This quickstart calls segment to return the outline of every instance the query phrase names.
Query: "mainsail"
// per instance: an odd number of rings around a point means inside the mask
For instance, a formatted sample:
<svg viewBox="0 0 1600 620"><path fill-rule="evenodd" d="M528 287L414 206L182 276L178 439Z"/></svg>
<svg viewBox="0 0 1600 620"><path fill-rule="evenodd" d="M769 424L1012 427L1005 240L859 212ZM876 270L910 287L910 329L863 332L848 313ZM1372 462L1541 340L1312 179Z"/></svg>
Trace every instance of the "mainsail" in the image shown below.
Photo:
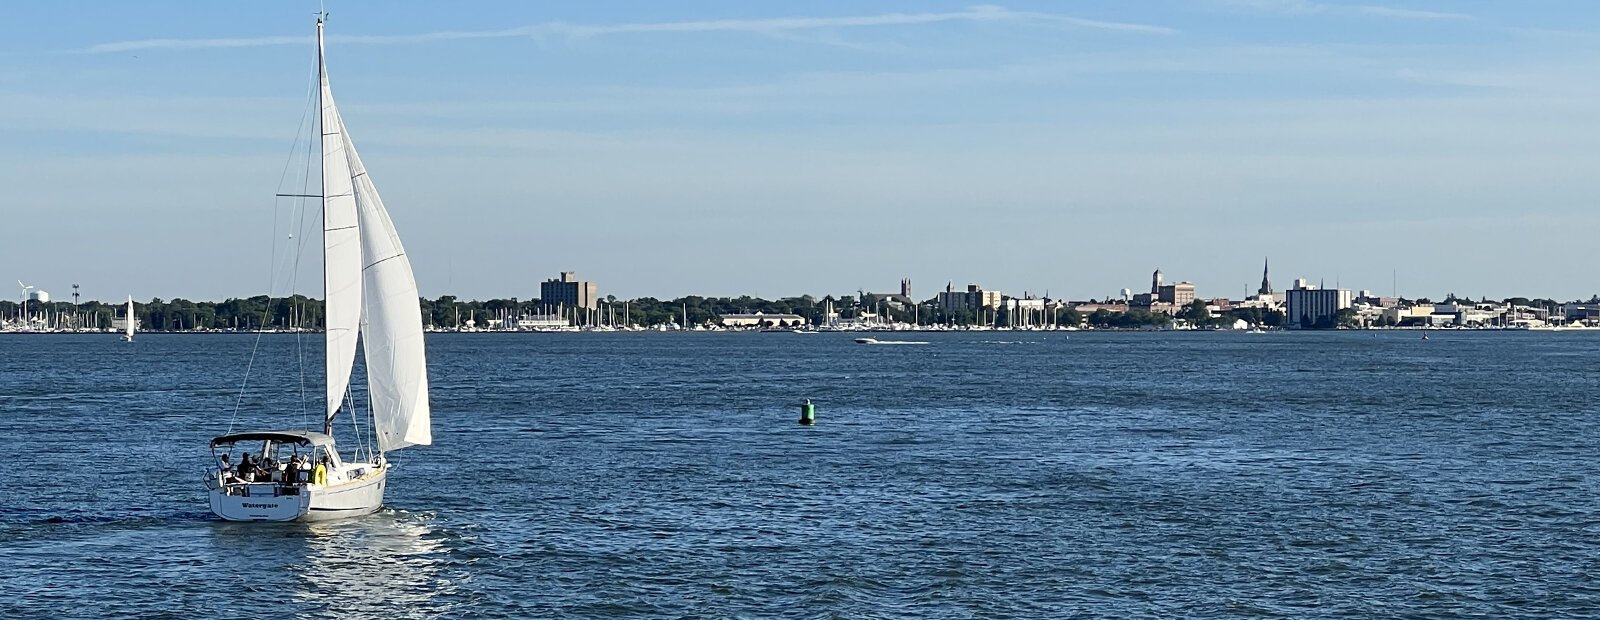
<svg viewBox="0 0 1600 620"><path fill-rule="evenodd" d="M361 284L361 247L356 204L342 121L333 98L323 56L321 20L317 23L320 85L320 118L322 154L322 170L326 360L326 419L330 421L338 411L348 388L355 359L363 295Z"/></svg>

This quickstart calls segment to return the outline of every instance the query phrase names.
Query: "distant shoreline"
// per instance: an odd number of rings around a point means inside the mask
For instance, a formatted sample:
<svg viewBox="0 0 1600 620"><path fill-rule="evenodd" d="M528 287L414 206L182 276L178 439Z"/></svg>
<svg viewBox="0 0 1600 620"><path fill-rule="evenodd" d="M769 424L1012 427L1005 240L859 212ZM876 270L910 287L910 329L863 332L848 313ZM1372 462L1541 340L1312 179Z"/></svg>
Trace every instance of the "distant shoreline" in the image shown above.
<svg viewBox="0 0 1600 620"><path fill-rule="evenodd" d="M1600 328L1587 327L1521 328L1484 327L1408 327L1369 327L1322 329L1296 329L1274 328L1259 331L1230 329L1166 329L1120 328L1063 329L994 328L974 329L823 329L800 331L788 329L668 329L564 329L542 330L445 330L424 331L428 334L494 335L499 334L548 334L695 333L713 334L718 333L793 333L803 335L836 334L937 333L1088 333L1103 332L1126 333L1185 333L1190 332L1245 333L1326 332L1440 332L1445 333L1468 332L1600 332ZM246 331L210 330L136 331L135 336L155 335L323 335L321 330L292 331L288 330ZM42 331L0 330L0 336L62 336L67 335L122 336L122 331Z"/></svg>

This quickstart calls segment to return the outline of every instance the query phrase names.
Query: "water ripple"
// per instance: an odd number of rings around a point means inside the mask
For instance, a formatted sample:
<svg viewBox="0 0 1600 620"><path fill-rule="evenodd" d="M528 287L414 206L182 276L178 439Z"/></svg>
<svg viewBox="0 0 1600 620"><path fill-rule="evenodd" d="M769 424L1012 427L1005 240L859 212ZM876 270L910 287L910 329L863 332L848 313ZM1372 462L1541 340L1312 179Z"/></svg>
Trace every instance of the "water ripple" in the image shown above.
<svg viewBox="0 0 1600 620"><path fill-rule="evenodd" d="M312 525L231 525L211 518L198 485L206 439L229 426L248 337L154 335L131 347L100 337L3 338L0 347L0 545L0 611L21 617L212 615L333 618L454 617L1158 618L1591 617L1600 614L1596 540L1600 540L1600 485L1590 470L1596 450L1596 337L1588 334L1443 334L1422 346L1406 334L1075 334L1071 337L935 334L927 347L857 347L846 337L775 334L430 335L436 446L399 452L387 510L368 518ZM316 417L317 371L302 390L292 337L267 337L237 425L291 427ZM794 424L802 397L819 403L817 427Z"/></svg>

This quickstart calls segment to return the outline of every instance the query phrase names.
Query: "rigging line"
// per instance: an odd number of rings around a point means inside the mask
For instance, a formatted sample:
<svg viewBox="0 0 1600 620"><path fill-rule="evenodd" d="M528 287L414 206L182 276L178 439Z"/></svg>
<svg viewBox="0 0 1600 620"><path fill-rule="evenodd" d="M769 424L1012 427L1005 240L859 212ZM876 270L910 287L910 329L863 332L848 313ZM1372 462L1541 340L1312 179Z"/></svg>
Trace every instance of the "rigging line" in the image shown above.
<svg viewBox="0 0 1600 620"><path fill-rule="evenodd" d="M279 187L283 187L301 139L310 129L307 123L311 106L310 101L320 86L320 82L317 78L317 69L314 63L307 90L307 105L303 106L295 137L291 143L285 164L280 174ZM258 325L256 338L252 346L250 355L226 432L231 433L239 414L250 376L264 334L263 325ZM267 300L267 308L270 312L273 286L276 280L278 221L276 208L273 210L273 231L270 249Z"/></svg>
<svg viewBox="0 0 1600 620"><path fill-rule="evenodd" d="M299 403L302 416L302 429L306 429L309 421L307 406L305 367L304 325L302 320L295 331L299 387ZM305 198L296 198L299 221L296 228L300 235L295 245L293 266L290 273L292 274L286 292L293 299L297 284L301 258L304 254L306 213ZM309 139L307 145L307 161L302 178L302 190L309 185L311 148ZM304 307L305 299L296 300L296 306Z"/></svg>
<svg viewBox="0 0 1600 620"><path fill-rule="evenodd" d="M370 395L366 404L368 420L368 435L366 447L369 457L374 463L378 462L381 452L376 449L377 444L375 416L371 406L371 399Z"/></svg>
<svg viewBox="0 0 1600 620"><path fill-rule="evenodd" d="M300 188L301 196L296 198L299 221L296 228L300 235L294 249L294 266L292 270L287 292L292 294L298 288L298 276L300 272L300 262L305 252L304 246L308 237L307 220L313 151L312 140L306 140L306 148L305 164L302 170ZM302 429L309 427L309 414L307 404L306 379L306 367L304 351L304 331L296 331L296 353L298 366L299 388L299 403L302 416ZM320 111L316 122L320 122ZM312 105L308 101L307 110ZM317 84L320 88L320 76ZM303 323L299 329L305 329ZM320 89L317 97L320 100ZM302 305L306 302L301 300Z"/></svg>
<svg viewBox="0 0 1600 620"><path fill-rule="evenodd" d="M353 390L347 391L347 405L349 409L356 442L356 447L353 453L353 457L359 461L362 450L364 446L361 432L359 424L359 417L356 413ZM368 401L370 404L370 390L369 388Z"/></svg>

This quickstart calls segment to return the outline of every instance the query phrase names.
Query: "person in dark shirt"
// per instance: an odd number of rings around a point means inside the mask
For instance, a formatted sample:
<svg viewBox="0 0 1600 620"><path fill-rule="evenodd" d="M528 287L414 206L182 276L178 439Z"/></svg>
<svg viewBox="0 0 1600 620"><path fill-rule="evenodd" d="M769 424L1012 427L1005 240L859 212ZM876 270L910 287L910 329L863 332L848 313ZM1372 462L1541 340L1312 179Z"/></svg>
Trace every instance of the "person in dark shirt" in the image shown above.
<svg viewBox="0 0 1600 620"><path fill-rule="evenodd" d="M257 481L260 467L248 452L242 455L240 464L238 466L239 477L245 481Z"/></svg>

